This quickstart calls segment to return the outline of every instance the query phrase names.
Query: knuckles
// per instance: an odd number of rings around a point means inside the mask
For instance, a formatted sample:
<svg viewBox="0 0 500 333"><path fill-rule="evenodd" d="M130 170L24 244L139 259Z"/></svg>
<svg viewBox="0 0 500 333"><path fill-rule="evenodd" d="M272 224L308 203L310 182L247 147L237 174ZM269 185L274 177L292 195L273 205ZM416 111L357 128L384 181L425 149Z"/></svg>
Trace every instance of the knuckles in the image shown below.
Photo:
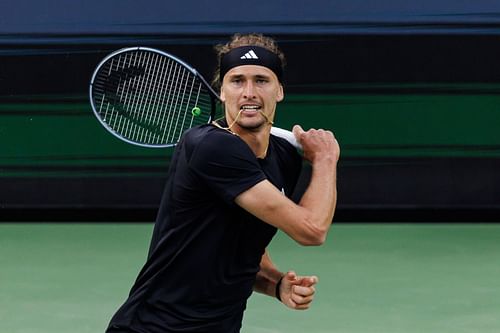
<svg viewBox="0 0 500 333"><path fill-rule="evenodd" d="M334 135L332 131L328 130L320 129L316 129L312 128L305 132L301 133L300 139L302 140L315 141L315 140L322 141L333 142L336 140Z"/></svg>

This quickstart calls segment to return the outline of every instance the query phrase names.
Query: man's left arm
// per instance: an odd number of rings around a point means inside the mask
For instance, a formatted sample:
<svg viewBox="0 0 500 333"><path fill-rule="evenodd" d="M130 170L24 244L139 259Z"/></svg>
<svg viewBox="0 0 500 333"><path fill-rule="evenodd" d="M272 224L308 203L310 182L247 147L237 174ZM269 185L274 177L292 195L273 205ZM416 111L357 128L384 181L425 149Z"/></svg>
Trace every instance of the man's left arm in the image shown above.
<svg viewBox="0 0 500 333"><path fill-rule="evenodd" d="M280 272L275 266L266 250L261 260L260 266L260 270L257 274L256 281L254 285L254 291L273 297L277 297L280 301L288 307L299 310L305 310L309 308L313 300L315 292L315 286L318 281L317 276L298 276L292 271L285 273Z"/></svg>

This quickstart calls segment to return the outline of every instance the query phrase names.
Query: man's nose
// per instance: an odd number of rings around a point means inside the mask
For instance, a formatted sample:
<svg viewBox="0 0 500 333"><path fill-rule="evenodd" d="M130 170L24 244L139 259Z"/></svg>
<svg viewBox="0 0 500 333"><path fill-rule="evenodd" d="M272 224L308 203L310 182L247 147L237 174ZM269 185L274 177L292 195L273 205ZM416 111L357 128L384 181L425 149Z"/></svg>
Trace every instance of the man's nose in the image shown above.
<svg viewBox="0 0 500 333"><path fill-rule="evenodd" d="M255 96L255 90L254 83L250 81L248 81L245 86L244 91L244 97L250 99L254 98Z"/></svg>

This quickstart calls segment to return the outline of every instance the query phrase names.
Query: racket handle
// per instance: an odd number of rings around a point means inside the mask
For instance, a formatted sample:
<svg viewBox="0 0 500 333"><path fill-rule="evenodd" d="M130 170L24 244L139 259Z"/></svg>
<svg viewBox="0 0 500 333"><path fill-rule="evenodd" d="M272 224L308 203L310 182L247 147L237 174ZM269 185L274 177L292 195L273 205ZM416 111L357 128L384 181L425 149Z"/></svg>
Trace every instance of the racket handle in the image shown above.
<svg viewBox="0 0 500 333"><path fill-rule="evenodd" d="M302 146L298 143L294 134L290 131L281 128L273 127L271 129L271 134L282 138L286 140L295 147L299 150L302 150Z"/></svg>

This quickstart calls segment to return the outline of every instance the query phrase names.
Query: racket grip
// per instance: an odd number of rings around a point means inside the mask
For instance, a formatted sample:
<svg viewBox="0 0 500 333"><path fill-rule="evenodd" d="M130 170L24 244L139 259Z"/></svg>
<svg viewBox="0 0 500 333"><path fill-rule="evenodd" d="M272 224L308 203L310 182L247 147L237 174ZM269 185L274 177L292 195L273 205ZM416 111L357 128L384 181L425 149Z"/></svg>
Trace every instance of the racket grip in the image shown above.
<svg viewBox="0 0 500 333"><path fill-rule="evenodd" d="M271 129L271 134L282 138L286 140L295 147L299 150L302 150L302 147L298 142L294 134L290 131L281 128L273 127Z"/></svg>

